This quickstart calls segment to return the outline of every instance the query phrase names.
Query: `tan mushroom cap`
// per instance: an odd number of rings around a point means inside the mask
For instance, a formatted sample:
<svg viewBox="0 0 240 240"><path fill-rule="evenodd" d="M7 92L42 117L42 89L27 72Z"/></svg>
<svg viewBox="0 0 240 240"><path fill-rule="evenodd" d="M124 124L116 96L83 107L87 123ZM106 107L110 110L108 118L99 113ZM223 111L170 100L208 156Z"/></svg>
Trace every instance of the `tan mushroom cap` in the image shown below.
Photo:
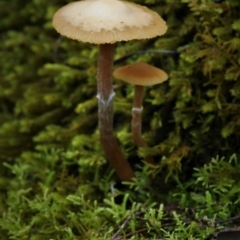
<svg viewBox="0 0 240 240"><path fill-rule="evenodd" d="M143 62L139 62L137 63L136 63L124 66L117 69L113 72L113 76L116 78L135 85L148 86L162 83L168 79L168 77L167 73L160 69Z"/></svg>
<svg viewBox="0 0 240 240"><path fill-rule="evenodd" d="M53 21L53 26L60 34L69 38L85 42L96 43L94 44L113 43L120 41L126 41L136 39L147 39L162 35L167 31L167 27L165 21L155 12L143 6L133 3L117 0L85 0L83 1L73 2L61 8L54 14Z"/></svg>

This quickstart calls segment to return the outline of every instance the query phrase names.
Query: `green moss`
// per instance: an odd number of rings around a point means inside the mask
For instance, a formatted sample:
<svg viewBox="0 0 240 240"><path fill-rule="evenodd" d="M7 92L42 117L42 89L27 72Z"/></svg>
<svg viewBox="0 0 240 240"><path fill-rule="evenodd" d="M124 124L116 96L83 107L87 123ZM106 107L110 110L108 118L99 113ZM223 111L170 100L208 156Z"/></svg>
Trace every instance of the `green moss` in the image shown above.
<svg viewBox="0 0 240 240"><path fill-rule="evenodd" d="M203 239L224 227L236 225L233 221L220 223L220 219L226 219L239 214L239 136L240 60L240 23L239 18L240 4L238 0L230 0L217 4L210 0L173 0L135 1L147 6L160 13L167 22L169 29L165 36L149 40L118 43L116 51L116 66L139 61L146 61L164 69L170 76L169 81L154 88L146 88L143 118L143 134L150 147L138 149L133 145L130 132L131 110L133 87L120 82L115 82L115 115L114 128L124 153L137 172L137 177L131 184L112 187L118 179L106 162L100 145L97 126L96 75L97 47L60 37L51 26L52 14L67 1L21 1L15 0L10 2L0 2L1 28L0 63L1 67L0 80L0 183L0 239L103 239L144 239L148 238L185 239ZM141 161L148 154L155 156L156 166L144 166ZM150 182L146 173L153 173L154 179ZM160 50L174 50L170 53L164 53Z"/></svg>

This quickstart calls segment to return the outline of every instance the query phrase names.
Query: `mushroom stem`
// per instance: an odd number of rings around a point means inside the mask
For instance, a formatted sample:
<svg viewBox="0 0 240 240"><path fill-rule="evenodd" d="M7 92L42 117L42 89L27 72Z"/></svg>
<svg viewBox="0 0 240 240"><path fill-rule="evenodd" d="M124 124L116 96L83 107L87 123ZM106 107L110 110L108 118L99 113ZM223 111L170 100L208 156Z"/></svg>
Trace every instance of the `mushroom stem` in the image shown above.
<svg viewBox="0 0 240 240"><path fill-rule="evenodd" d="M142 137L142 112L143 108L142 104L144 95L144 86L136 85L135 84L134 95L133 105L132 112L132 118L131 127L133 139L135 144L139 147L146 147L148 146ZM154 164L154 160L153 160L152 156L147 156L145 161L148 163Z"/></svg>
<svg viewBox="0 0 240 240"><path fill-rule="evenodd" d="M114 44L100 44L99 47L98 70L97 78L98 86L98 92L97 96L98 100L98 110L99 124L100 138L102 145L106 158L111 165L115 170L117 174L122 181L130 181L134 177L134 173L131 167L125 158L120 148L114 135L113 128L113 101L115 93L114 94L112 83L113 59L114 54L115 46Z"/></svg>

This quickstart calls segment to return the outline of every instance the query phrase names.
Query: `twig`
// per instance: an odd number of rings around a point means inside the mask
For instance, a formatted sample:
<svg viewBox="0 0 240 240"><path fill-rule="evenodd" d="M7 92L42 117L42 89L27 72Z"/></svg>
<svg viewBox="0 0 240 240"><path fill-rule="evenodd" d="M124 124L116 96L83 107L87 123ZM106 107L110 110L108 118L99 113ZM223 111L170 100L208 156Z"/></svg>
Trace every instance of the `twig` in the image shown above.
<svg viewBox="0 0 240 240"><path fill-rule="evenodd" d="M125 227L129 221L130 221L132 217L130 216L129 215L120 227L118 231L112 236L111 240L117 240L118 238L117 237L120 233Z"/></svg>
<svg viewBox="0 0 240 240"><path fill-rule="evenodd" d="M120 58L115 60L114 63L115 64L117 64L121 62L134 55L138 55L151 53L164 54L179 54L178 52L174 50L156 49L149 49L145 50L142 50L131 53L124 56Z"/></svg>
<svg viewBox="0 0 240 240"><path fill-rule="evenodd" d="M140 229L129 233L116 239L117 240L119 240L125 237L129 237L135 234L138 234L139 233L148 231L148 228L142 228L144 229Z"/></svg>
<svg viewBox="0 0 240 240"><path fill-rule="evenodd" d="M234 216L236 217L228 218L229 219L215 221L216 224L224 223L225 222L232 221L240 219L240 216Z"/></svg>

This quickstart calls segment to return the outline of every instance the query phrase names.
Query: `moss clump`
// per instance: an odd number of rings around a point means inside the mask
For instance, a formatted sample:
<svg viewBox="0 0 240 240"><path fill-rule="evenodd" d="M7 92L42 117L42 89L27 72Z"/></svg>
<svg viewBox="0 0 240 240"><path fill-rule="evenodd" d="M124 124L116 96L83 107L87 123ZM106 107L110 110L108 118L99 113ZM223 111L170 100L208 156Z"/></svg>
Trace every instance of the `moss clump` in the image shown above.
<svg viewBox="0 0 240 240"><path fill-rule="evenodd" d="M0 221L2 239L61 239L144 239L148 238L181 239L205 239L215 235L226 227L233 227L238 223L233 221L224 221L239 212L240 185L238 179L240 172L236 155L228 159L217 157L201 168L195 170L190 181L186 182L181 181L181 178L176 176L163 187L159 183L149 188L147 175L144 170L139 172L135 181L118 189L110 182L111 175L99 171L100 161L96 161L92 164L79 158L79 151L73 147L70 151L56 150L51 152L43 151L33 153L29 152L24 153L13 165L4 163L4 169L10 170L12 180L9 179L9 185L5 187L4 202L1 206L2 217ZM164 188L168 187L168 191L164 195Z"/></svg>
<svg viewBox="0 0 240 240"><path fill-rule="evenodd" d="M0 82L0 180L0 239L140 239L153 238L180 239L203 239L209 236L214 239L216 233L226 226L232 227L238 224L233 221L225 222L221 221L239 214L239 169L239 135L240 61L240 23L239 19L240 5L239 0L228 0L218 4L211 0L151 1L137 1L160 13L167 22L169 27L168 33L163 37L150 40L119 43L116 52L116 66L139 61L146 61L160 67L170 74L169 82L155 88L147 88L143 122L144 137L151 147L138 149L133 144L130 133L130 123L133 88L116 81L115 122L115 131L128 159L138 173L134 182L129 185L113 186L117 178L106 163L98 140L97 119L96 80L95 82L97 49L91 45L77 42L60 37L51 26L52 15L65 1L17 1L0 2L1 30L0 63L1 67ZM148 154L153 155L157 163L156 166L142 166L141 159ZM147 176L149 170L155 177L150 185ZM171 50L174 54L164 53L160 50ZM141 50L141 54L133 53Z"/></svg>

